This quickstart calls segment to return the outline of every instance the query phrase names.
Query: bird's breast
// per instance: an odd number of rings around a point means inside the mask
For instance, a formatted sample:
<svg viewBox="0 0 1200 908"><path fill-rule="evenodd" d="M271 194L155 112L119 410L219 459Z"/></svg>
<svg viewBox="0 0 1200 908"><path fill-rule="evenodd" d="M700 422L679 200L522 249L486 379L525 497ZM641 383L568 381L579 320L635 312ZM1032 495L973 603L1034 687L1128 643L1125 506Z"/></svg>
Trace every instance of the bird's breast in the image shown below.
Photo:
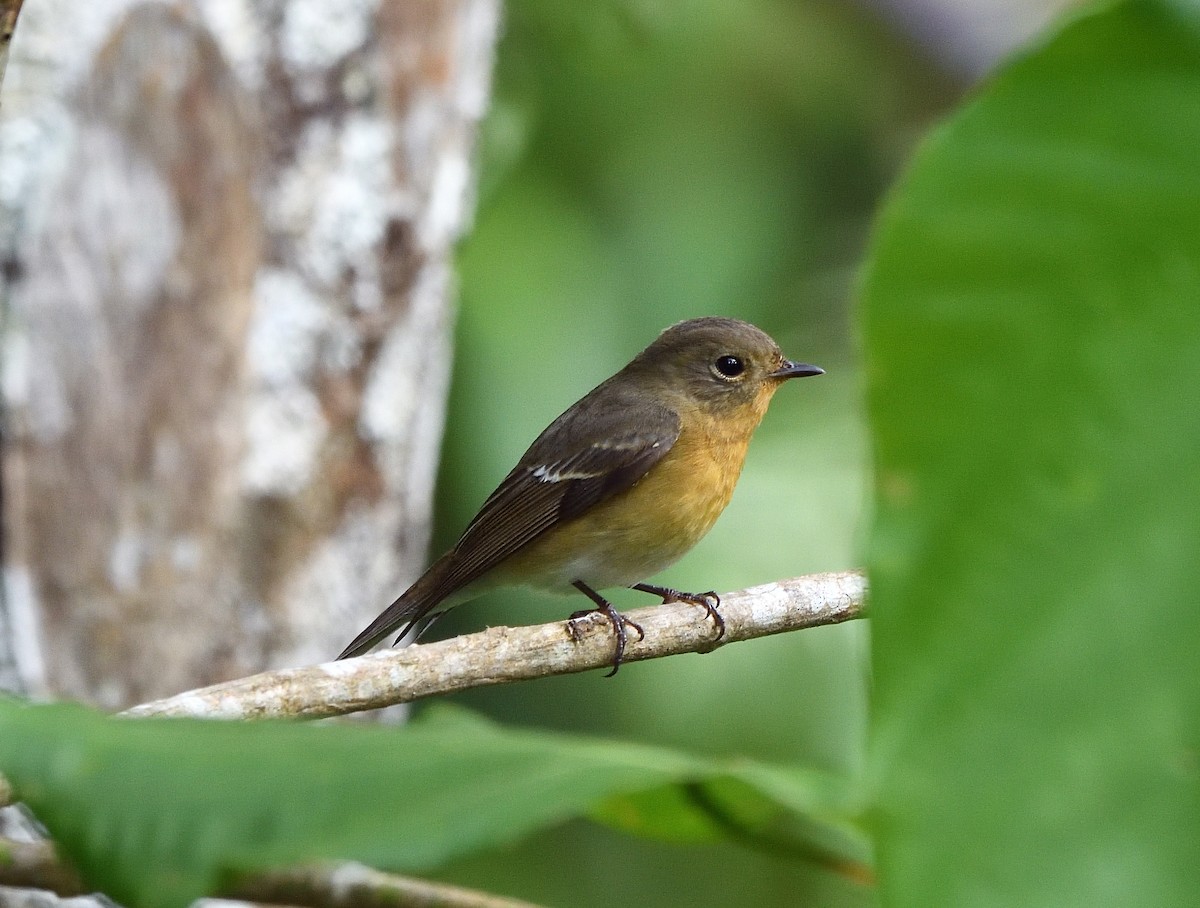
<svg viewBox="0 0 1200 908"><path fill-rule="evenodd" d="M749 438L720 436L695 423L683 430L669 452L634 485L534 541L504 564L505 573L522 576L531 585L554 589L568 589L572 581L581 580L596 588L626 586L645 580L678 560L709 531L730 500L742 467Z"/></svg>

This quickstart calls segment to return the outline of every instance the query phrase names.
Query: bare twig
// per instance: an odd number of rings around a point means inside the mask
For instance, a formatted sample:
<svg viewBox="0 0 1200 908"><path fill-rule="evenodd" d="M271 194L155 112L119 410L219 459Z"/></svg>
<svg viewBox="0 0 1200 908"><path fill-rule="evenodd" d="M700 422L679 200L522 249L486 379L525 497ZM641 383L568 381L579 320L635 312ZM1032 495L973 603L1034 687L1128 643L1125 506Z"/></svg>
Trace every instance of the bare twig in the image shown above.
<svg viewBox="0 0 1200 908"><path fill-rule="evenodd" d="M356 863L348 863L275 872L257 873L235 884L219 896L260 903L300 905L313 908L537 908L530 903L441 883L384 873Z"/></svg>
<svg viewBox="0 0 1200 908"><path fill-rule="evenodd" d="M15 30L17 19L21 10L23 0L0 0L0 88L2 88L5 71L7 65L10 44Z"/></svg>
<svg viewBox="0 0 1200 908"><path fill-rule="evenodd" d="M537 908L529 903L442 883L384 873L356 863L337 864L248 874L219 893L218 897L267 904L304 906L308 908ZM76 896L88 892L73 869L61 861L52 842L24 842L0 838L0 886L47 890L63 897Z"/></svg>
<svg viewBox="0 0 1200 908"><path fill-rule="evenodd" d="M279 717L319 718L380 708L452 691L608 667L614 654L611 626L606 618L581 621L576 641L564 621L518 628L494 627L480 633L319 665L264 673L192 691L134 707L123 716L183 716L232 719ZM632 635L624 659L630 662L689 652L706 652L729 643L857 618L864 614L865 579L857 572L808 575L722 595L720 612L727 628L724 637L714 644L714 627L699 607L685 602L660 605L627 613L645 632L644 640Z"/></svg>
<svg viewBox="0 0 1200 908"><path fill-rule="evenodd" d="M89 891L83 885L76 872L69 866L61 861L53 844L48 841L24 842L0 837L0 886L36 888L51 891L64 897L84 894Z"/></svg>

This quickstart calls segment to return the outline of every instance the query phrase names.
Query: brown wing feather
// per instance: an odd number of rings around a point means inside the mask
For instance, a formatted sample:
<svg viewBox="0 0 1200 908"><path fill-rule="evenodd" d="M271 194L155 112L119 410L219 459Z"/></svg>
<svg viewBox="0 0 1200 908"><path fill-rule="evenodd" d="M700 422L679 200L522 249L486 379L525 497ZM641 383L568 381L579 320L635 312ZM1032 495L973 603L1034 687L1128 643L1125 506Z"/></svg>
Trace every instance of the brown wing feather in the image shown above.
<svg viewBox="0 0 1200 908"><path fill-rule="evenodd" d="M454 568L447 572L444 595L472 581L555 526L579 516L593 506L632 486L669 451L679 434L679 417L669 409L654 407L631 433L628 408L612 406L598 412L593 408L584 427L561 422L575 415L574 407L543 433L483 505L452 551Z"/></svg>

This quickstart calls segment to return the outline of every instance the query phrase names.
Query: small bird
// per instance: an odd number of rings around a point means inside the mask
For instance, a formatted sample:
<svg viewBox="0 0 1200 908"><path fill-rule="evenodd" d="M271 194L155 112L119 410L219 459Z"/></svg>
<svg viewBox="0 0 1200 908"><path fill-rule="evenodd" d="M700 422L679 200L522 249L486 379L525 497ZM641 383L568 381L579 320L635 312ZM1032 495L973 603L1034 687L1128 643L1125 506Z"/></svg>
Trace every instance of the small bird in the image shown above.
<svg viewBox="0 0 1200 908"><path fill-rule="evenodd" d="M599 611L612 623L616 643L611 676L620 668L627 641L626 626L644 638L642 628L619 613L597 590L622 586L658 595L664 603L686 600L703 606L721 638L725 630L716 593L691 594L642 582L678 560L708 532L731 498L751 438L777 388L787 379L824 374L822 368L785 359L775 341L754 325L728 318L704 317L673 324L623 368L560 415L538 437L486 501L457 542L347 646L338 659L361 655L401 627L396 643L436 607L445 610L500 586L525 586L558 592L577 590L593 601L595 607L572 614L571 620Z"/></svg>

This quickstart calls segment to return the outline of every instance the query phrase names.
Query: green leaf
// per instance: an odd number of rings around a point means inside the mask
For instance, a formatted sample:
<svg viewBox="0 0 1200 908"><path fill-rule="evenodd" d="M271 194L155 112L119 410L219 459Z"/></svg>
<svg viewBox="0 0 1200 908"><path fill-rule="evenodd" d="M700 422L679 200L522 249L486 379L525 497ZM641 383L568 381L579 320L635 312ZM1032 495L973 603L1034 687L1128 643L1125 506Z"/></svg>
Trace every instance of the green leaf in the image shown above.
<svg viewBox="0 0 1200 908"><path fill-rule="evenodd" d="M0 769L92 885L133 906L176 906L217 891L231 873L331 859L357 860L379 868L422 872L450 859L498 845L570 818L591 814L625 828L655 816L639 833L689 838L729 834L706 818L704 804L680 793L715 786L733 806L753 798L755 822L807 823L797 840L796 854L823 856L830 841L836 845L835 860L852 863L865 859L864 841L837 812L848 808L844 789L828 778L745 762L724 763L652 747L499 727L462 713L438 710L404 728L266 723L249 725L187 720L118 720L70 706L30 707L0 701ZM811 819L796 815L799 804L815 809ZM733 782L745 787L745 797L729 796ZM633 813L617 815L619 800Z"/></svg>
<svg viewBox="0 0 1200 908"><path fill-rule="evenodd" d="M1044 45L1010 65L924 147L882 218L864 288L870 416L875 434L878 508L870 554L875 705L872 752L883 902L896 906L1112 906L1193 904L1200 889L1200 461L1200 21L1184 4L1141 2L1112 5L1076 19Z"/></svg>

